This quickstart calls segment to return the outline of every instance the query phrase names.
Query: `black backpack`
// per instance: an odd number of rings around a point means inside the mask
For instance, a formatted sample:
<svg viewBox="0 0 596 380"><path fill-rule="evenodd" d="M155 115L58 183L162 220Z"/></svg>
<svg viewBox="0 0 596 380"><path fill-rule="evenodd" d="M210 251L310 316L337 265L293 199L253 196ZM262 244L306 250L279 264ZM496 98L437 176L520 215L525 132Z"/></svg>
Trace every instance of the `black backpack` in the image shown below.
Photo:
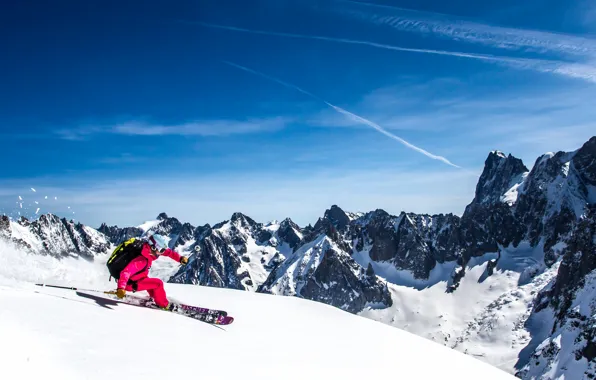
<svg viewBox="0 0 596 380"><path fill-rule="evenodd" d="M121 272L132 260L141 254L144 242L141 240L136 238L132 238L120 244L113 252L106 264L111 276L118 280Z"/></svg>

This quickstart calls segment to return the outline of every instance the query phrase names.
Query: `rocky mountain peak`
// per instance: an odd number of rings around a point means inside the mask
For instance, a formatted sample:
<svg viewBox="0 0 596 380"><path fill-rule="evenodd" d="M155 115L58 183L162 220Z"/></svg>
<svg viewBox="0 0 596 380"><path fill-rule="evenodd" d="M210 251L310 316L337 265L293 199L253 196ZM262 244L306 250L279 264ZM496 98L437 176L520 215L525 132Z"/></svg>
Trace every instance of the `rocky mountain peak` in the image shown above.
<svg viewBox="0 0 596 380"><path fill-rule="evenodd" d="M281 227L290 226L295 228L298 230L300 230L300 228L290 217L286 218L280 222L280 229Z"/></svg>
<svg viewBox="0 0 596 380"><path fill-rule="evenodd" d="M109 248L109 243L106 237L93 228L57 216L53 214L43 214L36 220L30 221L23 217L15 222L6 217L0 220L0 236L17 243L36 253L51 255L56 257L69 256L78 256L92 259L97 255L106 252ZM17 236L12 236L13 229L18 232Z"/></svg>
<svg viewBox="0 0 596 380"><path fill-rule="evenodd" d="M149 229L152 231L159 234L168 236L171 238L170 247L174 248L179 245L182 245L194 238L193 237L195 227L188 223L181 223L176 217L170 217L165 213L160 213L157 220L162 221Z"/></svg>
<svg viewBox="0 0 596 380"><path fill-rule="evenodd" d="M257 226L258 223L249 217L239 212L235 212L232 216L230 220L230 221L234 226L238 227L251 229Z"/></svg>
<svg viewBox="0 0 596 380"><path fill-rule="evenodd" d="M501 151L497 150L494 150L490 152L489 156L496 156L505 159L507 158L507 155Z"/></svg>
<svg viewBox="0 0 596 380"><path fill-rule="evenodd" d="M375 303L391 306L392 300L386 284L373 274L375 272L367 271L356 263L351 256L326 235L321 234L311 242L303 246L284 262L274 269L264 284L259 288L260 292L282 295L292 295L329 304L354 313L361 311L367 303Z"/></svg>
<svg viewBox="0 0 596 380"><path fill-rule="evenodd" d="M289 218L285 218L280 224L277 233L279 238L288 243L290 247L294 250L299 246L302 240L302 235L300 227Z"/></svg>
<svg viewBox="0 0 596 380"><path fill-rule="evenodd" d="M31 223L28 218L24 217L26 216L21 216L17 221L18 224L23 226L28 227Z"/></svg>
<svg viewBox="0 0 596 380"><path fill-rule="evenodd" d="M581 177L583 184L596 187L596 136L594 136L579 149L573 158L573 165ZM596 203L596 199L590 199L590 203ZM596 198L596 191L594 191L594 198Z"/></svg>
<svg viewBox="0 0 596 380"><path fill-rule="evenodd" d="M522 175L528 172L528 168L523 163L521 159L516 158L510 154L507 156L501 152L497 151L492 151L486 159L483 171L477 184L475 198L471 203L487 205L494 204L501 201L501 198L515 183L520 181Z"/></svg>
<svg viewBox="0 0 596 380"><path fill-rule="evenodd" d="M574 153L561 152L555 153L549 152L538 157L530 173L530 177L535 181L551 181L560 174L565 174L563 169L570 160Z"/></svg>
<svg viewBox="0 0 596 380"><path fill-rule="evenodd" d="M142 229L136 227L132 227L120 228L117 226L109 226L105 223L102 223L98 230L100 232L105 235L112 244L117 245L133 237L137 237L142 235L143 231Z"/></svg>
<svg viewBox="0 0 596 380"><path fill-rule="evenodd" d="M342 230L346 228L350 222L350 218L348 216L341 208L336 205L332 205L330 209L326 210L324 215L324 219L328 220L338 229Z"/></svg>

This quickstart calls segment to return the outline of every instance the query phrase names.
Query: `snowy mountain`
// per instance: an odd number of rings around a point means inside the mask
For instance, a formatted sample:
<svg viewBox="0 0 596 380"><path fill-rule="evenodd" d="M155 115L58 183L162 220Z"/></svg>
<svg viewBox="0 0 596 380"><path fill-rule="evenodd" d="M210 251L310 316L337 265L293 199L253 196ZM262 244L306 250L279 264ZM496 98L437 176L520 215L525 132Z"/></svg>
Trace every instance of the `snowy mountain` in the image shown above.
<svg viewBox="0 0 596 380"><path fill-rule="evenodd" d="M0 236L32 251L39 254L46 254L58 257L72 255L90 259L99 254L107 252L110 247L109 242L105 235L90 227L49 214L43 214L34 222L22 217L17 221L11 221L5 216L0 216Z"/></svg>
<svg viewBox="0 0 596 380"><path fill-rule="evenodd" d="M29 222L0 220L0 234L37 252L48 252L56 256L69 252L89 252L95 246L100 252L106 243L117 244L127 238L152 230L168 236L172 247L190 256L189 264L182 268L169 264L155 269L171 283L202 285L297 297L320 302L409 331L479 358L522 378L557 378L594 375L594 292L596 201L596 136L574 152L548 153L538 158L530 171L518 158L496 151L488 155L473 198L461 217L453 214L423 215L408 212L392 215L380 209L365 213L350 213L333 204L313 226L300 227L290 220L262 224L239 212L221 223L196 227L162 213L155 219L134 227L119 228L102 225L95 238L90 227L59 227L69 223L48 215L43 223L45 233L38 233L39 227L24 228ZM85 231L85 239L75 233L51 233L63 230Z"/></svg>
<svg viewBox="0 0 596 380"><path fill-rule="evenodd" d="M68 258L60 260L19 251L0 242L0 303L4 306L0 314L0 361L5 378L29 380L46 379L70 380L119 378L138 379L162 379L185 378L210 379L344 379L383 378L391 373L406 378L511 379L510 375L478 360L404 331L315 302L293 297L284 297L210 287L166 284L167 293L171 299L195 305L203 305L225 310L235 317L234 324L220 328L176 314L118 303L88 291L74 291L35 286L30 281L50 282L87 288L107 288L107 275L104 264L108 255L101 255L91 262ZM135 342L133 346L120 346L122 340ZM151 352L149 363L142 358ZM283 350L274 346L283 341ZM427 365L430 357L434 365Z"/></svg>
<svg viewBox="0 0 596 380"><path fill-rule="evenodd" d="M325 303L355 313L361 311L367 306L383 307L390 306L392 302L386 282L376 276L370 267L366 270L358 265L351 257L334 243L327 235L321 234L317 239L303 246L280 265L276 267L264 284L259 288L259 292L290 296L296 296Z"/></svg>
<svg viewBox="0 0 596 380"><path fill-rule="evenodd" d="M527 347L528 359L517 375L523 378L537 378L541 377L558 378L596 378L596 205L592 205L591 209L572 231L565 247L557 276L541 291L535 303L532 318L545 318L550 322L541 330L536 331L532 344ZM596 162L592 161L592 167L596 170ZM528 319L527 324L533 324L533 319Z"/></svg>
<svg viewBox="0 0 596 380"><path fill-rule="evenodd" d="M133 237L137 237L142 235L144 231L138 227L134 227L120 228L116 226L108 226L104 223L99 227L98 231L104 234L109 242L116 246L125 241Z"/></svg>

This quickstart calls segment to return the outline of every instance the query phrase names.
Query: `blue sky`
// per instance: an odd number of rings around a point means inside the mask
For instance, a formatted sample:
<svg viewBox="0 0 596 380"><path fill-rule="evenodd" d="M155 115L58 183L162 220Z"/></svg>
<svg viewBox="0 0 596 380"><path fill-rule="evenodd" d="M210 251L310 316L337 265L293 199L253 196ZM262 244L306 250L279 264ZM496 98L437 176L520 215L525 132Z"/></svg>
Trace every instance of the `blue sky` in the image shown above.
<svg viewBox="0 0 596 380"><path fill-rule="evenodd" d="M313 223L332 203L354 211L384 210L460 214L473 196L475 185L488 152L495 149L521 157L528 167L544 152L576 149L596 132L596 5L589 1L486 1L473 3L461 1L334 1L236 0L155 2L91 1L22 2L5 3L0 18L0 131L1 141L0 211L13 216L52 212L95 226L102 222L133 226L164 212L195 224L217 223L239 210L260 221L290 217L300 224Z"/></svg>

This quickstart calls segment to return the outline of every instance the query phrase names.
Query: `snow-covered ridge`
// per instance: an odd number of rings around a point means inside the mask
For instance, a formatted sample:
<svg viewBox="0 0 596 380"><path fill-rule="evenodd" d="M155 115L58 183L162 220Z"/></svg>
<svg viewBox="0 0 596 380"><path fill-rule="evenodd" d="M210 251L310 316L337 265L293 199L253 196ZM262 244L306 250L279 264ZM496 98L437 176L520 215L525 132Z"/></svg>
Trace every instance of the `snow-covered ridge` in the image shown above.
<svg viewBox="0 0 596 380"><path fill-rule="evenodd" d="M158 226L162 221L163 220L149 220L151 221L147 221L136 227L138 228L144 232L146 232Z"/></svg>
<svg viewBox="0 0 596 380"><path fill-rule="evenodd" d="M259 288L260 292L289 296L297 296L329 304L351 312L358 312L368 305L373 304L380 308L389 307L392 303L386 281L376 276L370 268L365 269L358 265L354 259L329 237L323 233L295 252L273 270L265 283Z"/></svg>
<svg viewBox="0 0 596 380"><path fill-rule="evenodd" d="M527 358L517 363L514 359L530 346L523 347L533 328L524 327L525 322L535 320L536 313L528 311L541 290L547 289L545 275L553 275L562 253L567 251L574 226L581 220L594 219L587 212L594 203L596 185L595 140L576 152L561 152L541 157L529 173L515 157L495 153L487 159L486 171L478 184L476 197L462 217L451 215L420 215L403 212L396 216L379 210L356 216L333 205L315 225L302 228L287 219L278 224L260 224L239 213L234 214L231 219L213 226L194 227L163 214L151 228L169 236L174 247L192 253L190 264L181 270L164 271L164 279L181 283L233 288L292 295L336 306L460 349L483 360L512 372L527 364ZM32 230L18 223L20 236L26 236ZM541 370L552 367L558 356L551 356ZM119 238L128 234L117 229L110 235ZM596 236L591 236L588 240L596 245ZM580 277L579 269L569 277ZM203 249L193 254L197 246ZM319 243L320 251L313 249Z"/></svg>
<svg viewBox="0 0 596 380"><path fill-rule="evenodd" d="M273 294L289 296L300 294L302 288L305 284L310 275L314 272L321 262L326 251L330 249L338 251L340 250L326 235L320 235L317 239L312 242L305 245L287 259L281 266L277 268L278 277L268 285L268 290Z"/></svg>
<svg viewBox="0 0 596 380"><path fill-rule="evenodd" d="M211 306L227 310L236 318L235 322L223 330L185 317L159 311L108 302L103 305L91 293L44 289L37 294L35 287L13 288L0 287L0 303L15 305L0 315L0 334L13 343L0 346L0 355L3 359L3 373L9 377L26 380L43 378L64 380L120 378L164 379L169 378L241 379L303 379L306 372L309 378L329 379L334 378L348 379L383 378L392 373L404 378L513 379L510 375L475 359L406 332L317 303L296 298L280 297L222 289L168 284L167 290L171 297L189 303ZM156 350L172 360L153 360L150 366L136 365L122 359L122 352L114 349L114 343L132 331L146 332L134 336L137 346ZM271 349L271 342L278 342L281 336L287 343L283 350ZM367 347L358 353L358 360L345 360L354 355L354 347ZM89 326L110 326L110 328L89 328ZM199 366L189 365L200 358ZM80 344L80 336L85 336L85 344ZM395 367L395 358L399 358L400 365ZM263 363L263 353L267 354L267 361ZM430 356L434 365L427 365Z"/></svg>
<svg viewBox="0 0 596 380"><path fill-rule="evenodd" d="M562 325L554 324L555 318L554 313L548 309L541 312L551 322L545 325L545 329L552 328L553 324L557 327L553 334L550 329L540 335L546 337L537 345L523 368L516 375L526 379L548 378L557 379L569 379L592 378L596 375L595 347L596 337L596 271L585 277L585 284L576 294L570 308L572 312L564 321Z"/></svg>
<svg viewBox="0 0 596 380"><path fill-rule="evenodd" d="M518 193L521 189L523 192L523 184L529 173L530 172L524 172L513 178L512 178L509 189L500 197L500 201L507 204L509 207L515 204L518 198Z"/></svg>
<svg viewBox="0 0 596 380"><path fill-rule="evenodd" d="M120 378L162 379L168 378L271 379L302 379L307 372L310 378L340 378L344 379L379 378L395 372L394 360L398 356L403 362L399 367L400 375L410 378L437 378L441 376L456 376L460 379L510 379L510 375L479 361L406 332L319 303L292 297L284 297L199 286L166 284L167 295L173 300L225 310L236 318L234 323L222 329L179 315L117 303L102 299L100 293L36 287L33 283L46 283L90 289L111 289L105 262L109 255L102 255L93 261L36 255L0 240L0 303L5 306L0 313L0 360L4 377L27 380L48 379L64 380ZM122 353L113 344L132 333L137 347L161 352L165 360L153 360L150 366L136 365L128 360L122 361ZM345 358L353 355L353 347L368 347L357 355L359 359L346 362ZM272 342L278 342L281 336L287 343L282 350L271 349ZM433 357L433 366L424 365L429 354ZM461 374L454 363L467 368ZM199 367L188 364L201 358ZM262 361L263 353L267 353L267 362ZM245 349L248 341L252 349ZM298 365L301 371L292 371Z"/></svg>
<svg viewBox="0 0 596 380"><path fill-rule="evenodd" d="M213 233L219 235L222 240L229 242L228 247L240 258L241 262L237 271L249 273L247 278L242 282L247 290L255 291L268 277L272 265L271 261L275 259L280 260L286 257L279 257L280 253L275 247L270 244L273 237L264 242L258 241L260 237L259 225L239 214L234 218L229 221L214 229ZM279 229L279 225L269 225L263 229L274 234Z"/></svg>
<svg viewBox="0 0 596 380"><path fill-rule="evenodd" d="M111 245L105 235L90 227L49 214L43 214L36 220L32 221L22 218L16 221L3 217L0 230L0 237L18 244L38 254L46 254L56 256L70 256L92 258L109 250Z"/></svg>

